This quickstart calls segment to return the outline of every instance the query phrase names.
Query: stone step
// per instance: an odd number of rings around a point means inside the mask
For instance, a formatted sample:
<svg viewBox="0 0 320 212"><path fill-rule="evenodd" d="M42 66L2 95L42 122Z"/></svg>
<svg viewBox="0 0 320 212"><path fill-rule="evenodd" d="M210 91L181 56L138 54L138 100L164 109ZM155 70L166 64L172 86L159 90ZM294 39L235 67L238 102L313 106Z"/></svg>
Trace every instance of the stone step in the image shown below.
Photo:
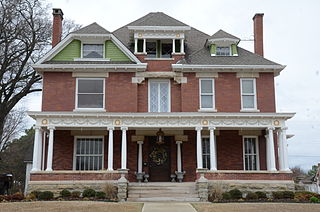
<svg viewBox="0 0 320 212"><path fill-rule="evenodd" d="M160 193L162 194L157 193L153 193L145 194L147 193L142 194L137 193L133 194L129 194L128 197L131 198L140 198L157 197L168 197L172 198L179 197L179 198L182 197L189 198L189 197L193 198L197 198L198 196L198 194L192 194L188 193L190 194L173 193Z"/></svg>
<svg viewBox="0 0 320 212"><path fill-rule="evenodd" d="M167 191L165 190L170 191L191 191L197 189L194 187L155 187L157 186L149 187L135 187L129 186L128 189L131 190L162 190Z"/></svg>
<svg viewBox="0 0 320 212"><path fill-rule="evenodd" d="M160 194L164 193L173 194L195 194L198 193L194 190L170 190L172 191L168 190L130 190L129 188L128 193L131 194Z"/></svg>
<svg viewBox="0 0 320 212"><path fill-rule="evenodd" d="M148 197L144 198L128 198L127 201L138 202L199 202L200 200L199 198L189 197Z"/></svg>
<svg viewBox="0 0 320 212"><path fill-rule="evenodd" d="M161 187L182 187L191 186L195 186L195 183L194 182L182 183L163 182L159 182L155 183L153 182L149 182L147 183L129 183L129 186L140 187L150 187L154 186Z"/></svg>

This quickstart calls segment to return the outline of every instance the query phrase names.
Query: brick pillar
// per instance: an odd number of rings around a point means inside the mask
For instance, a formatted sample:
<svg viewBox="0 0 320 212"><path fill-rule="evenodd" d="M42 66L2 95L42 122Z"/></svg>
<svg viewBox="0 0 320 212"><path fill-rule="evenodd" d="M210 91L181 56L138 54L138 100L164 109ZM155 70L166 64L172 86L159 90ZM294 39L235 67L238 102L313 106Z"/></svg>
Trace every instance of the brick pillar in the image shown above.
<svg viewBox="0 0 320 212"><path fill-rule="evenodd" d="M265 14L261 13L257 13L253 18L254 26L254 52L259 55L262 56L264 55L263 50L263 15Z"/></svg>
<svg viewBox="0 0 320 212"><path fill-rule="evenodd" d="M53 20L52 37L52 47L56 46L61 40L62 32L62 26L63 14L62 10L57 8L53 8Z"/></svg>

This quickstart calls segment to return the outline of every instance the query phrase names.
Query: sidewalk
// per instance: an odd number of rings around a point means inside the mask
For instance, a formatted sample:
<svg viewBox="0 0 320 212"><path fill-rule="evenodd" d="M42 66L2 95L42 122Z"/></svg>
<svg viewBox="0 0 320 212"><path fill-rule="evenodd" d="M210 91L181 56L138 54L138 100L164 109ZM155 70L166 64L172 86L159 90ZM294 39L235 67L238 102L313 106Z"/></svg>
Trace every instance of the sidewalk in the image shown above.
<svg viewBox="0 0 320 212"><path fill-rule="evenodd" d="M143 212L196 212L196 210L192 207L190 203L184 203L166 202L162 202L160 203L144 203L144 205L142 211Z"/></svg>

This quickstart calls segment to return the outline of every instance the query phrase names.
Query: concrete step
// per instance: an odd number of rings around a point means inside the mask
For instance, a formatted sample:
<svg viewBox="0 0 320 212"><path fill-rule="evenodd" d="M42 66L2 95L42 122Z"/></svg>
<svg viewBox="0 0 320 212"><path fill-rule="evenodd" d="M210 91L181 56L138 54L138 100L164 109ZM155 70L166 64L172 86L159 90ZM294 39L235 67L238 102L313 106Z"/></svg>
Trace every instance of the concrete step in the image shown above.
<svg viewBox="0 0 320 212"><path fill-rule="evenodd" d="M195 188L191 187L135 187L129 186L128 188L129 190L142 191L154 190L157 191L191 191L197 189L194 187Z"/></svg>
<svg viewBox="0 0 320 212"><path fill-rule="evenodd" d="M200 200L199 198L187 197L155 197L137 198L130 198L130 196L127 200L127 201L138 202L199 202Z"/></svg>
<svg viewBox="0 0 320 212"><path fill-rule="evenodd" d="M160 197L158 198L162 197L175 198L198 198L198 194L187 194L167 193L163 193L159 194L154 193L150 194L129 194L128 197L131 198L143 198L156 197Z"/></svg>
<svg viewBox="0 0 320 212"><path fill-rule="evenodd" d="M166 182L149 182L147 183L129 183L129 188L130 186L137 187L156 187L154 186L159 187L182 187L191 186L195 186L195 183L193 182L178 183Z"/></svg>
<svg viewBox="0 0 320 212"><path fill-rule="evenodd" d="M129 188L128 193L131 194L138 194L136 193L143 194L150 194L154 193L156 194L165 193L169 193L173 194L171 193L180 194L191 194L196 193L196 191L191 189L177 190L161 189L160 191L159 189L151 190L132 189Z"/></svg>

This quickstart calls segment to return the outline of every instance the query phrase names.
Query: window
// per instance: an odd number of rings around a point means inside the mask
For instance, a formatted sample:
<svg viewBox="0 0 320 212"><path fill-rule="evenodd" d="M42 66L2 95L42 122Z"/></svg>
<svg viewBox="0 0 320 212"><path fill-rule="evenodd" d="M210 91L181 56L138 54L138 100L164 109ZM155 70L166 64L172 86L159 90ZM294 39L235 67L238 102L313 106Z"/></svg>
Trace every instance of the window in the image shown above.
<svg viewBox="0 0 320 212"><path fill-rule="evenodd" d="M200 109L213 109L215 108L214 103L214 80L212 79L200 79Z"/></svg>
<svg viewBox="0 0 320 212"><path fill-rule="evenodd" d="M216 55L219 56L230 56L230 47L216 47Z"/></svg>
<svg viewBox="0 0 320 212"><path fill-rule="evenodd" d="M90 108L103 109L104 107L104 79L94 78L78 78L77 81L77 93L76 104L77 108Z"/></svg>
<svg viewBox="0 0 320 212"><path fill-rule="evenodd" d="M172 43L163 43L162 41L161 46L161 57L164 58L171 58L172 50Z"/></svg>
<svg viewBox="0 0 320 212"><path fill-rule="evenodd" d="M149 83L149 112L170 112L170 90L169 86L170 86L169 80L150 80Z"/></svg>
<svg viewBox="0 0 320 212"><path fill-rule="evenodd" d="M172 45L172 40L147 40L146 42L146 46L147 58L171 58L172 56L172 50L173 43Z"/></svg>
<svg viewBox="0 0 320 212"><path fill-rule="evenodd" d="M83 47L83 58L103 58L103 46L105 45L101 44L83 44L82 49Z"/></svg>
<svg viewBox="0 0 320 212"><path fill-rule="evenodd" d="M103 158L104 150L103 137L76 137L75 139L74 160L74 169L77 170L101 170L103 167Z"/></svg>
<svg viewBox="0 0 320 212"><path fill-rule="evenodd" d="M181 40L179 39L175 39L175 51L176 53L180 53L181 51Z"/></svg>
<svg viewBox="0 0 320 212"><path fill-rule="evenodd" d="M146 51L149 59L150 58L155 58L157 55L157 42L153 41L155 42L146 42Z"/></svg>
<svg viewBox="0 0 320 212"><path fill-rule="evenodd" d="M208 168L209 170L211 166L210 165L210 138L208 137L202 137L202 152L203 164L203 168Z"/></svg>
<svg viewBox="0 0 320 212"><path fill-rule="evenodd" d="M144 43L143 39L138 39L137 44L137 50L139 53L143 52L143 47Z"/></svg>
<svg viewBox="0 0 320 212"><path fill-rule="evenodd" d="M255 110L257 109L256 102L256 87L255 78L242 78L241 81L241 106L243 110Z"/></svg>
<svg viewBox="0 0 320 212"><path fill-rule="evenodd" d="M244 169L247 170L259 170L258 150L258 144L257 137L251 136L245 136L247 137L243 137L244 159Z"/></svg>

